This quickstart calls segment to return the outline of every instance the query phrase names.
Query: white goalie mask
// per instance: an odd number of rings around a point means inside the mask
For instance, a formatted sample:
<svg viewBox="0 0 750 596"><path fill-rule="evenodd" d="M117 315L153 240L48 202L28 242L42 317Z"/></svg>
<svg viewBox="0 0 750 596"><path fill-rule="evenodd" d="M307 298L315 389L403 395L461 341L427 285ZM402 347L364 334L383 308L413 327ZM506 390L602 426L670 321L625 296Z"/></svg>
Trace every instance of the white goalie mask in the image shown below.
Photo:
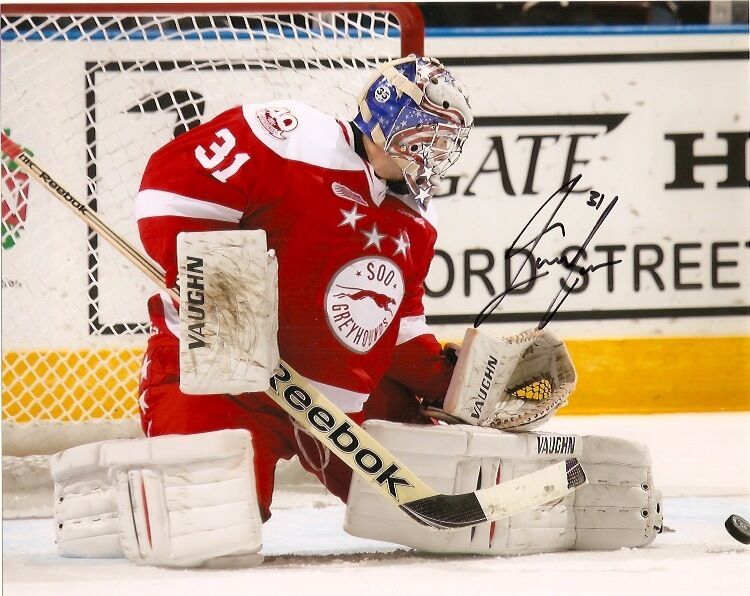
<svg viewBox="0 0 750 596"><path fill-rule="evenodd" d="M447 170L458 159L473 124L473 118L467 96L460 84L436 59L411 56L385 64L359 97L359 112L354 121L358 128L391 156L403 170L406 183L420 207L425 208Z"/></svg>

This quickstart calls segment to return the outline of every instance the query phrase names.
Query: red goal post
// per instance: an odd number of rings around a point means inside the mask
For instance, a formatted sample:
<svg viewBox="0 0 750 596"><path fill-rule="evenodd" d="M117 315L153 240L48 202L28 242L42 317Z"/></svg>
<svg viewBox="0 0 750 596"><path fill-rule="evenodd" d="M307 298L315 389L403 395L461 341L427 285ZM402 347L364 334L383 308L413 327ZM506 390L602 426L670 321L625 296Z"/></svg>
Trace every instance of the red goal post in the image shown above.
<svg viewBox="0 0 750 596"><path fill-rule="evenodd" d="M400 30L400 55L405 56L411 53L420 55L424 54L424 20L421 12L416 4L407 2L321 2L297 3L291 2L269 3L246 3L219 2L202 4L192 3L83 3L79 4L63 3L52 3L0 5L0 15L62 15L85 14L173 14L179 12L195 15L206 14L250 14L319 13L323 14L342 13L358 13L362 14L380 12L392 14L398 22Z"/></svg>
<svg viewBox="0 0 750 596"><path fill-rule="evenodd" d="M424 53L424 22L417 6L409 3L283 3L145 4L24 4L2 5L1 123L13 139L48 163L50 170L117 231L139 247L132 203L147 156L170 138L237 103L278 98L299 98L341 117L352 117L356 93L378 63L411 53ZM3 303L2 352L3 454L15 456L48 453L76 444L114 436L139 434L137 384L148 328L144 301L154 291L149 281L33 184L4 156L2 162L2 271Z"/></svg>

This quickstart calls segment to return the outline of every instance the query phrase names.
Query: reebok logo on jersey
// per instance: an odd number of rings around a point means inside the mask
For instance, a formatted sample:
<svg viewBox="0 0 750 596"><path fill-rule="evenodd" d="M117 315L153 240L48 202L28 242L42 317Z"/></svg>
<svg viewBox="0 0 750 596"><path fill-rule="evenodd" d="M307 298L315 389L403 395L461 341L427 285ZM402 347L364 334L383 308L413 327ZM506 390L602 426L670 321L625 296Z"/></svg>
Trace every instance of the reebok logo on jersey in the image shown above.
<svg viewBox="0 0 750 596"><path fill-rule="evenodd" d="M336 338L351 351L359 353L368 353L385 333L397 312L404 295L404 283L401 271L395 263L387 258L377 256L357 259L345 265L334 276L328 286L325 299L325 309L329 327Z"/></svg>
<svg viewBox="0 0 750 596"><path fill-rule="evenodd" d="M278 371L270 380L270 389L296 411L303 413L311 428L328 437L326 445L346 456L351 454L355 464L360 470L372 477L377 484L386 486L390 495L399 503L398 487L402 486L413 487L411 483L396 475L401 469L395 462L385 462L375 451L361 446L358 433L347 420L339 422L333 413L321 405L313 405L313 398L307 391L292 383L292 373L281 364ZM282 389L283 383L288 385Z"/></svg>

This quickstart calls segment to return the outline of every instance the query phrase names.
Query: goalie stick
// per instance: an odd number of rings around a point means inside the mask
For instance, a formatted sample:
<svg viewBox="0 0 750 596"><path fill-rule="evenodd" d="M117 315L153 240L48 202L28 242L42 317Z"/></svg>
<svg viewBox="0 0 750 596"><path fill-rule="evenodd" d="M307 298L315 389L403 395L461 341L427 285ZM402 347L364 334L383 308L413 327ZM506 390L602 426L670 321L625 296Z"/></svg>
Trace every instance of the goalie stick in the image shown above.
<svg viewBox="0 0 750 596"><path fill-rule="evenodd" d="M423 525L438 529L460 528L500 519L524 510L560 499L586 482L586 476L577 459L571 458L501 484L469 493L457 495L438 494L285 362L281 361L265 392L293 418L382 494L399 506L404 512ZM111 229L85 204L76 198L39 165L2 131L2 151L48 191L71 209L84 221L179 303L179 292L174 288L167 288L162 270ZM228 397L242 407L242 400L237 396Z"/></svg>

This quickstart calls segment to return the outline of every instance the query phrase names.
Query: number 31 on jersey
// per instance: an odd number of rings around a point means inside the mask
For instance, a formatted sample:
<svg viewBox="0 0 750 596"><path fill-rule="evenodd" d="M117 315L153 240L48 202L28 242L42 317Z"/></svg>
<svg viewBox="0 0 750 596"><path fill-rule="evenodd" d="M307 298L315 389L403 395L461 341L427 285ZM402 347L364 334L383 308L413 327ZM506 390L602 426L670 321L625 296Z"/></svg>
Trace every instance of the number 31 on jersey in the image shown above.
<svg viewBox="0 0 750 596"><path fill-rule="evenodd" d="M228 129L222 128L215 134L221 142L212 142L207 151L201 144L195 148L195 157L204 168L211 170L217 168L210 174L220 182L224 183L233 175L239 171L240 167L251 158L247 153L236 153L230 163L222 168L218 168L228 157L236 145L236 139Z"/></svg>

